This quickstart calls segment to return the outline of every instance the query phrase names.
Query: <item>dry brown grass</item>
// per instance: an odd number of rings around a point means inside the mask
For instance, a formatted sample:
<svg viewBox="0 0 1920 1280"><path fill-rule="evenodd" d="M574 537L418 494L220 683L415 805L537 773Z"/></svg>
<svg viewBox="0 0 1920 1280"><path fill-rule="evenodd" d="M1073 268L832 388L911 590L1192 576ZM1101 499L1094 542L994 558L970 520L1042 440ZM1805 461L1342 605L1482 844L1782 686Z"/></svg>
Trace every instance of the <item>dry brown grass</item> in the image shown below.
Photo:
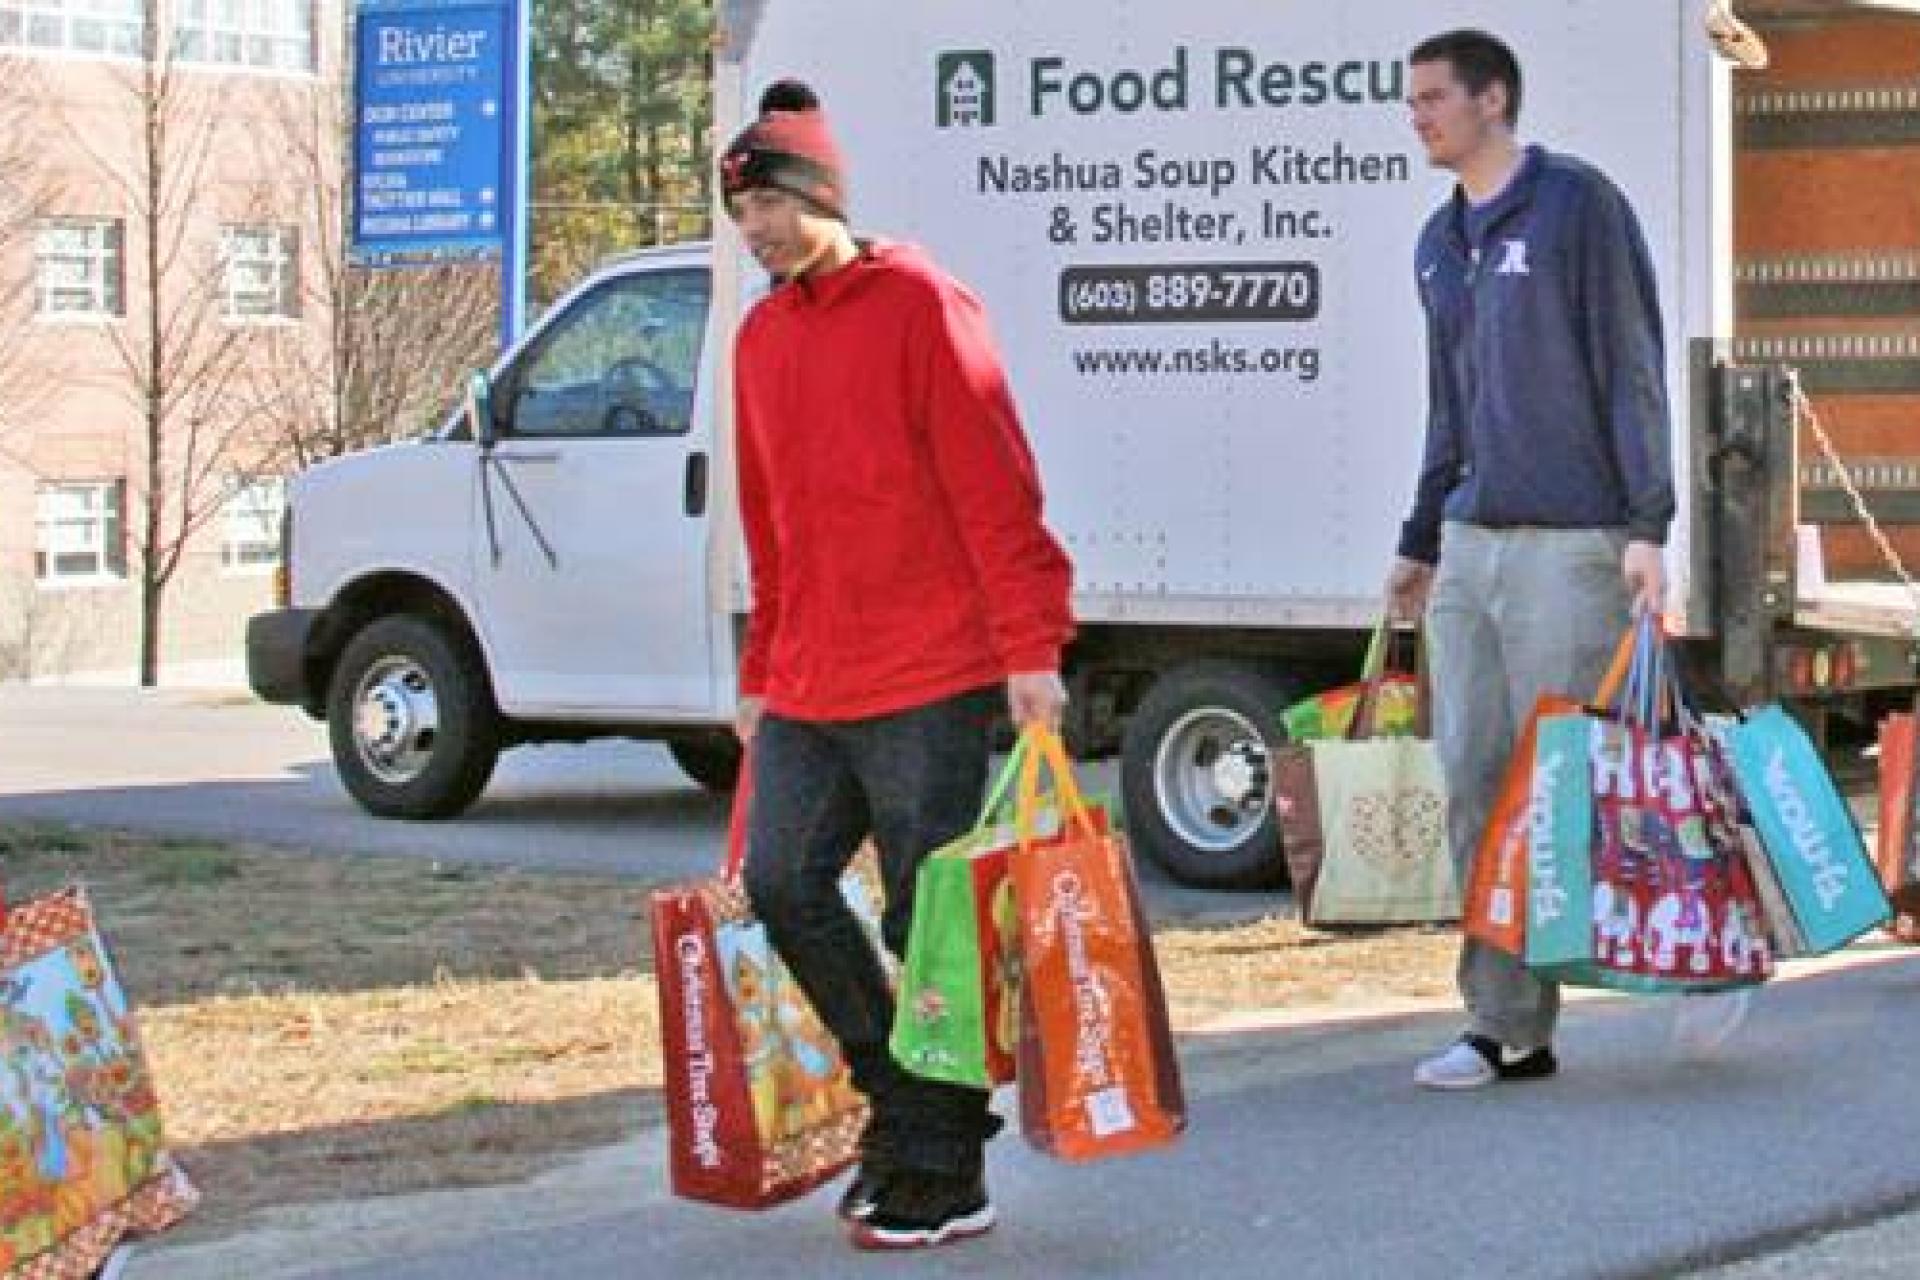
<svg viewBox="0 0 1920 1280"><path fill-rule="evenodd" d="M523 1178L564 1153L617 1139L657 1119L660 1064L643 883L597 877L472 868L448 871L409 859L319 857L200 843L0 826L4 883L15 901L75 879L85 881L142 1023L175 1148L208 1195L190 1231L199 1238L223 1233L260 1206ZM1177 1028L1187 1030L1247 1009L1318 1007L1441 994L1449 989L1454 942L1448 930L1400 930L1333 936L1276 918L1230 928L1165 927L1156 940Z"/></svg>

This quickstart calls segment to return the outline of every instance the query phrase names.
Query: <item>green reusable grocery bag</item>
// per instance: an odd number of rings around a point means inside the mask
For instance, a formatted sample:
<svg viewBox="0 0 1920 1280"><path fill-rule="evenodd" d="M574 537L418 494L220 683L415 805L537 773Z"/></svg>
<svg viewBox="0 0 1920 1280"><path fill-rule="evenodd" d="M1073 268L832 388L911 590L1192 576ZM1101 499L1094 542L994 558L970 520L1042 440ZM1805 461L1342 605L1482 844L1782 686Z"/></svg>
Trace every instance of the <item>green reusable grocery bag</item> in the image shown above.
<svg viewBox="0 0 1920 1280"><path fill-rule="evenodd" d="M997 821L1027 748L1023 737L995 785L975 828L925 859L916 875L914 912L889 1046L896 1060L915 1075L986 1089L1013 1079L1017 1034L1017 921L1008 873L1008 857L1016 842L1012 826Z"/></svg>

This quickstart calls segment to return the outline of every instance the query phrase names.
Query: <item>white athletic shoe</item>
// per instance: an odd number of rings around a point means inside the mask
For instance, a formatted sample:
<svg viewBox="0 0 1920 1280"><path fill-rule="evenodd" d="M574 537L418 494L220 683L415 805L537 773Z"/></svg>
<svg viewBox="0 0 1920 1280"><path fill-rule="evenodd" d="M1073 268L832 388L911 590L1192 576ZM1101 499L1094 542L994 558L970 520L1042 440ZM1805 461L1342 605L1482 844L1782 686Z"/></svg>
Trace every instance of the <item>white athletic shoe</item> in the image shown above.
<svg viewBox="0 0 1920 1280"><path fill-rule="evenodd" d="M1496 1082L1498 1074L1492 1061L1467 1039L1460 1039L1440 1053L1421 1062L1415 1070L1415 1081L1420 1087L1437 1090L1459 1091L1483 1088Z"/></svg>

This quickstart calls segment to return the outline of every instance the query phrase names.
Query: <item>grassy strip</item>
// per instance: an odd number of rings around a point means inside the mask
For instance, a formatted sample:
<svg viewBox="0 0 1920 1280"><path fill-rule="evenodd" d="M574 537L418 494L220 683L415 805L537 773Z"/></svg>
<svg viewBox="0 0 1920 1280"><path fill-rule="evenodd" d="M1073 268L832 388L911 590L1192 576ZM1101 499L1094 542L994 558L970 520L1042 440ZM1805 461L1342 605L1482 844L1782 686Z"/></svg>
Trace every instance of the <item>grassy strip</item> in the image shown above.
<svg viewBox="0 0 1920 1280"><path fill-rule="evenodd" d="M440 869L422 859L310 856L231 846L0 825L0 875L15 902L75 880L84 881L140 1017L175 1148L208 1195L185 1235L218 1236L260 1206L524 1178L566 1152L618 1139L659 1118L658 1028L642 883L601 877L480 868ZM1327 936L1278 917L1229 929L1163 928L1156 940L1177 1028L1246 1009L1330 1005L1447 992L1455 943L1444 929Z"/></svg>

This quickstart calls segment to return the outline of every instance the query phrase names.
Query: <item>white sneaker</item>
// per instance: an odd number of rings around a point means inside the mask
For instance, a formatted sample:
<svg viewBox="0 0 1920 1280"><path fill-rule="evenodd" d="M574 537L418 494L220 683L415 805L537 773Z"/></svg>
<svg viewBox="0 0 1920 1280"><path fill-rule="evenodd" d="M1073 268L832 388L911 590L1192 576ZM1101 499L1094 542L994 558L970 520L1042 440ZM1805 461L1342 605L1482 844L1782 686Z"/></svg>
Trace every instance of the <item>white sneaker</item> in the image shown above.
<svg viewBox="0 0 1920 1280"><path fill-rule="evenodd" d="M1690 993L1677 1000L1669 1039L1675 1052L1683 1058L1697 1061L1712 1058L1732 1037L1744 1023L1752 1001L1752 988L1742 988L1730 992Z"/></svg>
<svg viewBox="0 0 1920 1280"><path fill-rule="evenodd" d="M1492 1061L1467 1039L1460 1039L1440 1053L1421 1062L1416 1068L1415 1081L1421 1087L1437 1090L1457 1091L1477 1089L1492 1085L1499 1077Z"/></svg>

